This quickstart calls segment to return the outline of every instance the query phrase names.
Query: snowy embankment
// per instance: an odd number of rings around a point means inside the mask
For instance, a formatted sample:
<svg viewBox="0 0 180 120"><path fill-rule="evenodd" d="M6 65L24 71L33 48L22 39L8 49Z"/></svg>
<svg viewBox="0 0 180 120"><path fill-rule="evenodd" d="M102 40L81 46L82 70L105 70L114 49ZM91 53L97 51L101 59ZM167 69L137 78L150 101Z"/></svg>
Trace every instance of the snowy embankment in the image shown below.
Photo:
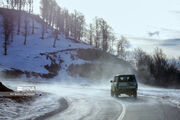
<svg viewBox="0 0 180 120"><path fill-rule="evenodd" d="M33 100L29 100L21 102L16 101L8 98L0 98L0 118L1 120L8 119L20 120L31 119L37 119L39 117L44 116L44 115L57 109L60 107L60 102L59 104L60 97L59 99L54 95L47 95L43 96L36 96L38 97Z"/></svg>
<svg viewBox="0 0 180 120"><path fill-rule="evenodd" d="M149 86L141 84L140 83L138 91L139 95L147 96L151 97L156 98L159 100L162 100L164 102L168 102L178 107L179 109L180 107L180 90L178 89L171 89L161 88Z"/></svg>
<svg viewBox="0 0 180 120"><path fill-rule="evenodd" d="M41 120L46 117L52 116L53 115L60 111L62 111L68 107L67 101L65 99L58 95L52 92L50 92L43 88L47 87L45 86L40 84L34 83L24 82L18 81L14 82L14 80L5 80L1 79L6 86L11 89L16 90L16 87L19 86L36 86L37 91L35 96L22 98L4 98L0 97L0 120L14 119L15 120L26 120L30 119ZM44 87L39 87L42 86ZM41 91L43 92L38 92Z"/></svg>
<svg viewBox="0 0 180 120"><path fill-rule="evenodd" d="M3 44L4 44L4 40L0 40L0 71L7 70L19 70L25 73L30 73L47 74L51 72L53 72L49 70L53 62L51 58L47 57L47 55L43 53L51 53L59 51L64 51L58 53L61 54L56 57L58 58L54 57L56 56L54 53L53 59L55 59L56 64L61 68L67 68L69 64L72 64L72 61L71 54L77 54L73 51L68 51L71 49L78 49L82 48L83 49L92 48L92 47L82 42L78 41L79 42L69 39L67 39L63 34L59 34L59 38L56 42L56 47L54 48L53 46L54 38L52 34L53 33L53 29L49 27L48 28L46 33L44 39L41 39L42 26L41 23L40 23L35 20L34 19L35 27L34 34L31 34L32 28L32 19L29 15L28 17L29 23L28 30L27 43L28 44L24 45L24 34L23 36L24 28L24 23L22 22L21 27L21 34L17 35L16 33L17 29L17 25L14 31L14 38L13 42L9 40L9 43L7 47L7 56L3 55L4 51ZM83 61L75 60L74 60L73 64L77 64ZM0 16L0 25L2 25L3 21L3 19L1 15ZM0 33L3 33L3 29L4 28L0 27ZM21 21L25 21L24 20L24 15L22 15ZM4 38L3 34L0 34L0 38ZM60 65L60 61L63 62L64 66Z"/></svg>

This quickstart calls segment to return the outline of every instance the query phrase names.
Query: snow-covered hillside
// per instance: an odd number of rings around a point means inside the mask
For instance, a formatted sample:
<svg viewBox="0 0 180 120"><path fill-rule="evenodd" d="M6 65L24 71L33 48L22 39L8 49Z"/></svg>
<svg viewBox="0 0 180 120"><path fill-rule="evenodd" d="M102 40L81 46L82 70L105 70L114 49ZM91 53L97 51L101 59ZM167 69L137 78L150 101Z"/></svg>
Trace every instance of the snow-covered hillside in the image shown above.
<svg viewBox="0 0 180 120"><path fill-rule="evenodd" d="M71 55L72 54L77 54L71 50L73 49L77 49L84 48L82 49L92 48L92 47L82 42L79 42L68 39L67 40L63 34L59 34L59 38L56 43L56 48L53 48L54 37L52 36L52 32L53 32L52 28L48 28L46 35L45 33L45 38L43 41L41 38L41 34L42 28L41 30L42 25L36 21L35 22L35 34L31 34L31 21L32 19L29 15L28 19L30 21L29 24L29 33L27 37L27 45L24 45L24 35L23 37L24 27L23 22L21 24L21 34L19 35L16 34L17 28L14 30L14 41L9 44L7 48L7 56L3 55L4 50L3 46L4 40L2 39L0 42L0 70L19 70L22 72L29 73L29 74L33 72L35 75L35 73L40 74L47 74L51 72L52 71L48 70L48 66L51 66L53 61L49 55L49 57L45 54L42 53L51 53L59 51L59 55L54 64L58 64L61 65L58 67L65 68L66 68L68 64L83 62L84 61L78 60L73 60L72 62ZM3 30L2 25L3 19L1 15L0 17L0 23L1 27L0 28L0 32L3 33ZM0 34L0 38L3 38L4 38L3 34ZM60 62L65 64L59 64L60 63ZM21 21L23 21L23 16Z"/></svg>
<svg viewBox="0 0 180 120"><path fill-rule="evenodd" d="M41 39L43 26L42 25L42 19L37 16L31 15L24 13L22 13L21 22L21 32L18 36L17 31L18 27L19 26L15 25L14 34L14 41L9 40L7 48L7 56L3 55L4 53L4 35L0 34L0 38L3 38L0 42L0 66L1 76L8 77L24 77L33 78L31 77L40 78L53 78L57 76L59 80L63 77L67 77L71 76L81 78L86 78L102 80L104 79L108 80L116 74L120 73L125 74L133 74L134 71L131 65L127 62L99 49L97 49L81 41L76 40L71 37L65 37L65 35L61 33L58 36L55 47L53 47L54 43L54 28L48 26L47 30L45 33L44 39ZM28 27L28 34L27 38L26 45L24 45L24 35L25 27L24 23L25 17L26 15L29 22ZM3 28L3 18L0 14L0 32L3 33L4 29ZM34 16L34 23L35 27L34 34L32 34L32 22Z"/></svg>

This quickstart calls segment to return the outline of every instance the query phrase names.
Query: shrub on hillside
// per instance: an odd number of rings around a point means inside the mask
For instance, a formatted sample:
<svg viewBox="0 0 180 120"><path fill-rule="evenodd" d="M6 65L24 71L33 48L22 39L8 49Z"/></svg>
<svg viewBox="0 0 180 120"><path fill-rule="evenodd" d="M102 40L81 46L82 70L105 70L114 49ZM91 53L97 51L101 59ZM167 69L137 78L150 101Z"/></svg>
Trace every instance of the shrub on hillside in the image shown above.
<svg viewBox="0 0 180 120"><path fill-rule="evenodd" d="M180 87L180 72L177 67L176 64L176 62L169 62L169 61L166 57L162 50L157 48L155 51L154 55L149 55L145 53L145 52L140 49L136 50L137 56L136 54L137 65L136 63L137 68L137 72L138 76L142 82L149 84L161 86L166 87L174 85L175 86Z"/></svg>

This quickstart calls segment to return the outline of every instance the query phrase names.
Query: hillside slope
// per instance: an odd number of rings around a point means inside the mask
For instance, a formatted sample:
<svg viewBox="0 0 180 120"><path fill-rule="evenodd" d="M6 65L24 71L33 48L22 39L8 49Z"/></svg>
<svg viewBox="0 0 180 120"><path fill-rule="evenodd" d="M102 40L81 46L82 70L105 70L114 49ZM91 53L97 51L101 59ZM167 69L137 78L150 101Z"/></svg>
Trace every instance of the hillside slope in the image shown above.
<svg viewBox="0 0 180 120"><path fill-rule="evenodd" d="M76 41L72 39L67 39L63 34L59 34L58 37L59 38L56 43L56 48L53 47L54 38L52 34L53 32L53 28L48 27L47 32L45 35L45 39L43 41L41 38L42 25L35 19L35 33L31 35L32 15L28 15L29 24L28 29L27 43L28 44L24 45L24 36L23 34L24 30L24 26L23 21L21 27L21 34L19 35L16 34L17 26L15 28L14 33L14 38L13 42L9 42L7 53L7 57L3 55L4 50L3 46L4 40L1 38L4 38L3 34L0 34L1 41L0 42L0 70L2 71L2 75L6 77L22 77L22 75L26 75L23 77L30 77L53 78L59 74L59 76L64 75L70 75L74 77L82 77L91 78L96 75L99 79L103 77L107 73L124 73L124 71L129 73L132 72L132 68L129 63L122 60L118 59L114 56L96 49L91 46L79 41ZM3 28L2 26L3 22L3 18L0 14L0 32L3 33ZM24 21L24 12L20 20ZM125 67L122 69L121 69L123 65ZM85 73L82 72L86 69Z"/></svg>

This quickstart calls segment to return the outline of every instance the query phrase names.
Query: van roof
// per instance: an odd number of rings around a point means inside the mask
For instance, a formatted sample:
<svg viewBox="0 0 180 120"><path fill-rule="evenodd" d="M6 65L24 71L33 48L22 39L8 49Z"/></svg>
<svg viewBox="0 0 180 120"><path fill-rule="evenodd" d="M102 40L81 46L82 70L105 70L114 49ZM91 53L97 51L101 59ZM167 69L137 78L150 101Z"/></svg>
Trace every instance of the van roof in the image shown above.
<svg viewBox="0 0 180 120"><path fill-rule="evenodd" d="M136 76L132 74L125 74L127 75L123 74L125 75L119 74L117 75L115 75L119 77L120 76Z"/></svg>

